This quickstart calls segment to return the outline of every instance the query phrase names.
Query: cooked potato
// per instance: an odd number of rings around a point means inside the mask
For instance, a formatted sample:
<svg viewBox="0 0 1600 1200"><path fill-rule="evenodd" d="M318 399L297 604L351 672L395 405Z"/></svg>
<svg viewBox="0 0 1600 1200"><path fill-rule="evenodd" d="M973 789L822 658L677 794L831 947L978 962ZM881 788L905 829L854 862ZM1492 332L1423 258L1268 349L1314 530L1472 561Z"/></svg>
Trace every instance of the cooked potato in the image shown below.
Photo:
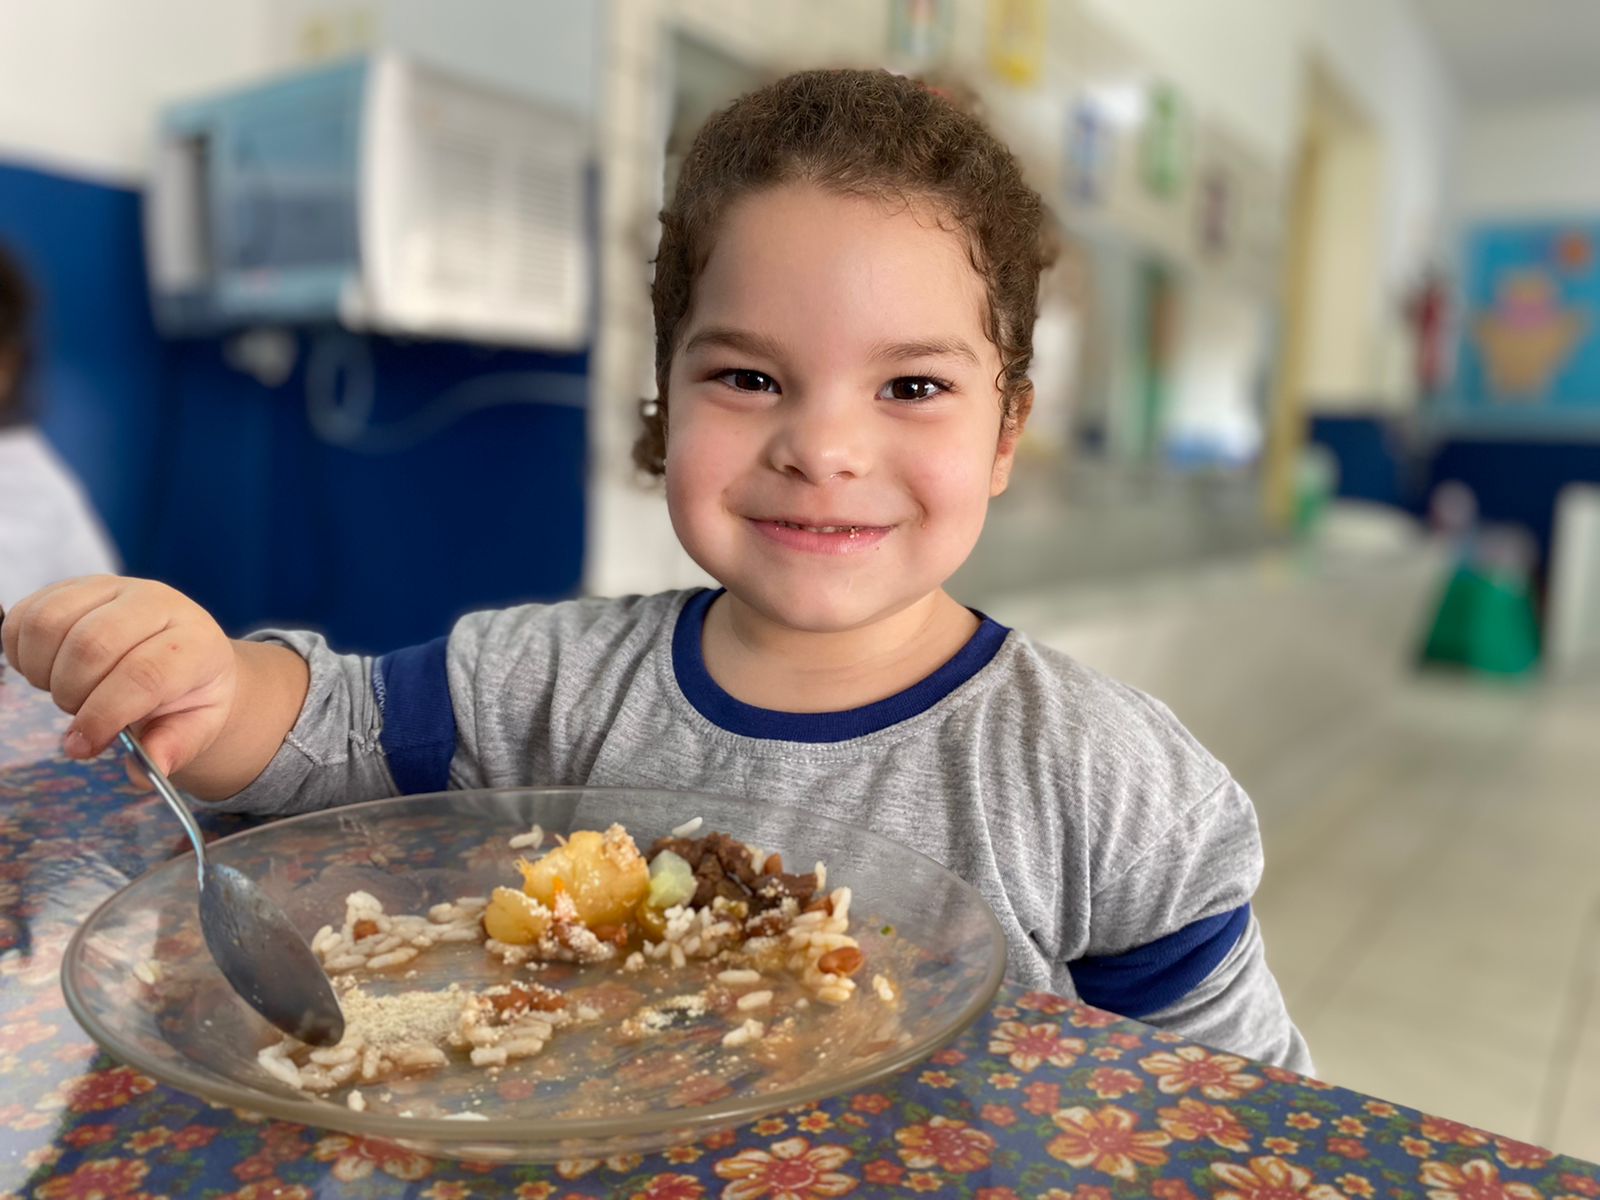
<svg viewBox="0 0 1600 1200"><path fill-rule="evenodd" d="M535 862L517 861L524 878L524 892L547 908L554 908L558 881L573 901L580 920L588 927L625 924L650 887L649 868L632 839L620 825L614 825L603 834L588 830L574 832L565 845L558 847Z"/></svg>
<svg viewBox="0 0 1600 1200"><path fill-rule="evenodd" d="M483 918L485 930L488 936L508 945L528 945L537 942L550 927L553 915L550 909L529 895L508 887L495 887Z"/></svg>

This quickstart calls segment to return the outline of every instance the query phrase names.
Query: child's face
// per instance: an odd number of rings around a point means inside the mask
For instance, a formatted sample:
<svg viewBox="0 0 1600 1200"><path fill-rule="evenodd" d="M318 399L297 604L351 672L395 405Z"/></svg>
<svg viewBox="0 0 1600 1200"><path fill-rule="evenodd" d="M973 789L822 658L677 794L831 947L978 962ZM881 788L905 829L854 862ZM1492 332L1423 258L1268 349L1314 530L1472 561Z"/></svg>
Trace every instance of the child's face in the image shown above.
<svg viewBox="0 0 1600 1200"><path fill-rule="evenodd" d="M929 211L788 184L741 200L723 219L670 368L666 485L672 522L688 553L735 597L785 627L815 631L855 629L896 613L935 593L971 552L984 522L988 501L1006 487L1015 436L1002 437L999 354L984 330L986 291L960 236L939 227Z"/></svg>

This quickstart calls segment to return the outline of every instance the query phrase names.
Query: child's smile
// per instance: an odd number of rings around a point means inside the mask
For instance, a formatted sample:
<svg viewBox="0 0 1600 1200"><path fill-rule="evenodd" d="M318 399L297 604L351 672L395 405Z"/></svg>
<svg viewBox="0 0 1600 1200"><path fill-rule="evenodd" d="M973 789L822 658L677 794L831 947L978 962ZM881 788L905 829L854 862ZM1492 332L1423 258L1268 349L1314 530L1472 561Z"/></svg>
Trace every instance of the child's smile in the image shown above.
<svg viewBox="0 0 1600 1200"><path fill-rule="evenodd" d="M1005 487L1014 439L1002 436L999 354L985 333L986 293L961 237L940 226L932 209L792 184L756 194L737 202L722 220L670 370L666 484L674 526L687 549L743 605L784 629L814 632L861 630L933 599L970 551L981 530L989 499Z"/></svg>
<svg viewBox="0 0 1600 1200"><path fill-rule="evenodd" d="M892 526L857 523L837 518L811 523L796 519L751 517L751 522L758 531L779 544L797 550L821 554L847 554L861 552L872 548L891 532Z"/></svg>

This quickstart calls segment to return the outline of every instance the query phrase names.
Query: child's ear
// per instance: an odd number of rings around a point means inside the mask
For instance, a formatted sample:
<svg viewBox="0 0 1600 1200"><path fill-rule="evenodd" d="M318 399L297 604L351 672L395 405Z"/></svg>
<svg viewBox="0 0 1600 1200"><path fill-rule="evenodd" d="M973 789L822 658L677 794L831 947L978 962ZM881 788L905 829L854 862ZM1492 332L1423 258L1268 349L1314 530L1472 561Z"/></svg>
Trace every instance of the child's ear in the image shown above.
<svg viewBox="0 0 1600 1200"><path fill-rule="evenodd" d="M1006 490L1015 458L1016 448L1032 406L1034 394L1031 382L1026 382L1018 392L1012 416L1003 422L992 471L990 492L991 498L999 496Z"/></svg>

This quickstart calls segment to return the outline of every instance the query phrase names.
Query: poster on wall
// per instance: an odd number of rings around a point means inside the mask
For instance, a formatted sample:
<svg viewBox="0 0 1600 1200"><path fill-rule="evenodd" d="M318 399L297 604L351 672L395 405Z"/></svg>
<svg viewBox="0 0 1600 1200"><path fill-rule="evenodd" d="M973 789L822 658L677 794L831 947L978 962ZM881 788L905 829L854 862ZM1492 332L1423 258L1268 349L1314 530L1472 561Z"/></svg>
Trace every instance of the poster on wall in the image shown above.
<svg viewBox="0 0 1600 1200"><path fill-rule="evenodd" d="M1586 426L1600 433L1600 272L1596 265L1596 244L1600 239L1600 220L1480 225L1469 233L1466 244L1464 291L1465 315L1457 384L1444 399L1446 414L1456 421L1514 429L1521 426Z"/></svg>

